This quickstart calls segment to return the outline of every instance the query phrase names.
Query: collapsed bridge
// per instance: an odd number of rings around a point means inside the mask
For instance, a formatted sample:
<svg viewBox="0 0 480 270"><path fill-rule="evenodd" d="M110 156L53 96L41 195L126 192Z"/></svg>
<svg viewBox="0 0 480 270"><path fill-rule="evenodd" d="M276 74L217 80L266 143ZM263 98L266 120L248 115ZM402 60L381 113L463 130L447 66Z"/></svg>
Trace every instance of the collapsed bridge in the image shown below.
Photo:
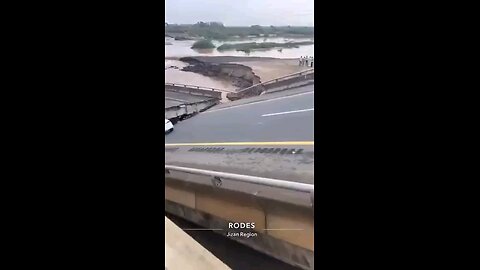
<svg viewBox="0 0 480 270"><path fill-rule="evenodd" d="M218 89L180 84L165 83L165 118L173 121L180 120L205 110L219 103L222 98L222 91Z"/></svg>
<svg viewBox="0 0 480 270"><path fill-rule="evenodd" d="M233 230L228 226L229 222L248 223L255 223L255 228L242 231L255 233L256 237L243 238L239 237L232 239L285 262L303 269L313 269L313 239L314 177L313 106L314 84L300 86L218 105L192 118L178 123L173 133L165 136L165 185L166 211L207 228L214 228L216 232L227 236Z"/></svg>

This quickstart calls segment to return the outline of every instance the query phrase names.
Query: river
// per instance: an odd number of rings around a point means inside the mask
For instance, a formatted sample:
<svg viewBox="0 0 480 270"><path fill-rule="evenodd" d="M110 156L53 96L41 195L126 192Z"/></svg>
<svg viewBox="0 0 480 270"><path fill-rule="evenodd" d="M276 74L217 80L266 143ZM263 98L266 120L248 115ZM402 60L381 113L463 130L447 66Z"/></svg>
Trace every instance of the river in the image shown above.
<svg viewBox="0 0 480 270"><path fill-rule="evenodd" d="M303 56L314 56L314 45L306 45L295 48L284 48L280 51L276 49L262 50L255 50L248 53L233 50L231 51L217 51L216 49L198 50L190 49L195 40L185 40L179 41L165 36L165 58L176 58L190 56L231 56L254 57L268 57L286 59L297 59ZM217 78L209 77L194 73L181 71L186 64L177 60L165 59L165 82L187 84L202 86L228 90L235 90L235 87L228 81L222 80ZM225 43L265 42L273 42L282 43L290 41L313 41L313 39L269 38L253 38L244 40L223 42L219 41L212 41L217 47ZM278 68L274 65L266 64L272 69ZM280 66L278 66L286 71L290 69ZM289 60L294 65L298 64ZM259 67L263 70L266 67Z"/></svg>
<svg viewBox="0 0 480 270"><path fill-rule="evenodd" d="M286 58L299 58L302 56L314 56L314 45L308 45L300 46L297 48L283 48L280 52L278 49L260 50L254 50L249 53L234 50L230 51L223 51L221 52L215 49L205 49L199 50L191 49L191 47L195 41L191 40L177 41L172 38L166 37L165 40L165 44L173 44L171 45L165 45L165 57L174 57L197 56L228 56L261 57ZM313 39L270 38L253 38L247 40L222 42L220 41L211 41L217 47L225 43L238 43L255 42L259 43L264 42L272 42L283 43L291 41L301 42L302 41L313 41Z"/></svg>

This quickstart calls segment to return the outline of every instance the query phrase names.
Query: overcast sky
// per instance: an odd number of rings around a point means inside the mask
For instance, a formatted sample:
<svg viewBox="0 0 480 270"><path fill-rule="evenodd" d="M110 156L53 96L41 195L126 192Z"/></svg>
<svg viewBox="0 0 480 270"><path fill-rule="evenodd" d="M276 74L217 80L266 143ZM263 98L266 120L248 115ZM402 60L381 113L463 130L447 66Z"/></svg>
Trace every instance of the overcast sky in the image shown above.
<svg viewBox="0 0 480 270"><path fill-rule="evenodd" d="M173 24L192 24L201 21L207 22L214 21L223 22L225 26L263 25L268 26L270 25L313 26L314 22L313 15L314 17L314 0L165 0L165 16L166 22Z"/></svg>

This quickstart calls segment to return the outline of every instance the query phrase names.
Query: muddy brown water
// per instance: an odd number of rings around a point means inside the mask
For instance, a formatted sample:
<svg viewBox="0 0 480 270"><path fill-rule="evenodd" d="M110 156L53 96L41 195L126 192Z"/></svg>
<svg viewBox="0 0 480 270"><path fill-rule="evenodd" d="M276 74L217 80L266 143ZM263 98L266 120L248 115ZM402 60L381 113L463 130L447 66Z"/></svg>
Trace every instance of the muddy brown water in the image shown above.
<svg viewBox="0 0 480 270"><path fill-rule="evenodd" d="M224 80L217 78L204 76L200 74L189 72L181 71L181 68L185 67L187 64L180 61L174 60L165 60L165 82L170 83L174 83L195 85L214 88L230 90L235 90L235 88L228 80Z"/></svg>
<svg viewBox="0 0 480 270"><path fill-rule="evenodd" d="M276 58L278 59L258 60L247 62L243 62L231 61L251 67L255 73L260 77L261 81L265 81L303 70L306 68L298 66L298 58L302 56L313 56L314 50L314 45L307 45L296 48L284 48L280 51L276 49L269 50L253 51L248 54L244 52L234 51L228 51L220 52L215 49L193 50L191 47L195 41L189 40L178 41L167 37L165 40L165 58L170 58L165 60L165 82L170 83L188 84L227 90L232 91L238 90L229 80L213 77L208 77L197 73L180 71L188 64L177 60L172 60L172 58L177 58L189 56L238 56L251 58L265 57ZM227 43L256 42L277 42L300 41L308 41L313 39L267 38L256 38L245 40L229 42ZM220 46L224 42L212 41L216 46Z"/></svg>
<svg viewBox="0 0 480 270"><path fill-rule="evenodd" d="M270 49L264 50L255 50L248 53L237 51L223 51L221 52L215 49L207 49L197 50L191 49L191 47L195 41L191 40L177 41L171 38L166 37L164 41L172 44L170 45L165 45L165 57L175 57L198 56L236 56L259 57L288 58L298 58L302 56L314 56L314 45L306 45L295 48ZM312 41L313 39L304 38L300 39L282 38L256 38L252 39L248 39L244 40L223 42L217 41L211 41L217 47L225 43L234 43L257 42L257 43L264 42L273 42L282 43L292 41L298 42L305 41Z"/></svg>

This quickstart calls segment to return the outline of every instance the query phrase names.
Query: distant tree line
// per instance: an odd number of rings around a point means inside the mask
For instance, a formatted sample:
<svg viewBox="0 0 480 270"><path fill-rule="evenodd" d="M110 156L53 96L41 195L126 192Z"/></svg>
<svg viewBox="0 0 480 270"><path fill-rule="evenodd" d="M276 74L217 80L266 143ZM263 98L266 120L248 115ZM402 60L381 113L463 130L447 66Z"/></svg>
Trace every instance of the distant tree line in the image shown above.
<svg viewBox="0 0 480 270"><path fill-rule="evenodd" d="M206 39L221 40L225 40L237 37L255 36L276 35L280 36L285 35L295 35L314 36L314 27L277 26L263 26L257 25L237 27L225 27L223 23L219 22L198 22L194 24L186 25L188 24L170 24L165 21L165 31L167 36L182 35L193 37L201 37Z"/></svg>

